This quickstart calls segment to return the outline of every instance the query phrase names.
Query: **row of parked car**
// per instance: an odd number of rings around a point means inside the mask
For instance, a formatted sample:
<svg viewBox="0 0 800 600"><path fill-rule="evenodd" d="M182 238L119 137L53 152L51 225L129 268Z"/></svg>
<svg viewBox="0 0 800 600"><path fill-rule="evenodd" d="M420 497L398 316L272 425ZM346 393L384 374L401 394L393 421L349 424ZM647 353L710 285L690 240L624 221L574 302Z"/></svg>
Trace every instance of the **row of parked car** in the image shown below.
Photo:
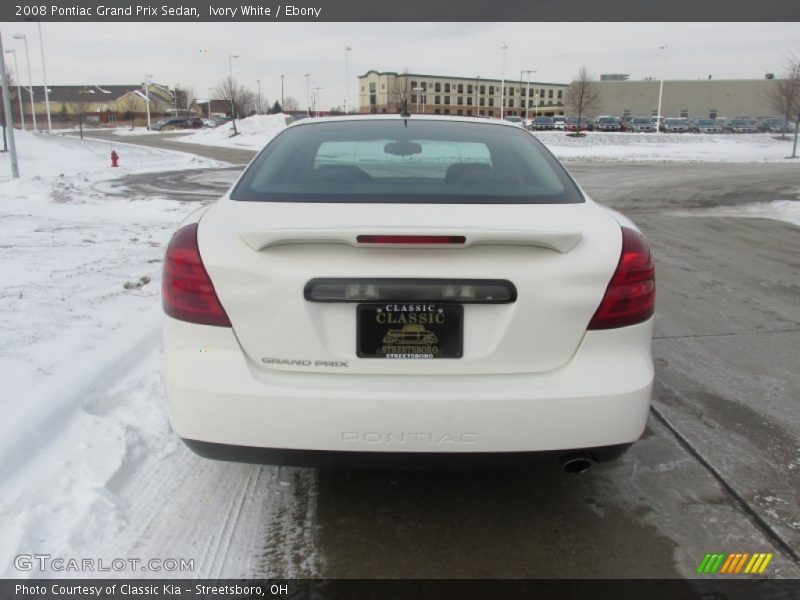
<svg viewBox="0 0 800 600"><path fill-rule="evenodd" d="M167 117L151 124L150 129L156 131L166 131L180 129L198 129L206 127L215 127L230 120L225 117L202 118L198 117Z"/></svg>
<svg viewBox="0 0 800 600"><path fill-rule="evenodd" d="M744 118L722 118L712 119L697 117L684 118L662 117L660 124L660 131L671 133L693 132L698 133L728 133L787 132L792 126L782 117L767 117L758 119ZM638 117L625 115L624 117L602 116L595 118L557 117L541 116L524 122L525 127L530 130L601 131L650 133L656 131L657 117ZM522 127L523 122L518 118Z"/></svg>

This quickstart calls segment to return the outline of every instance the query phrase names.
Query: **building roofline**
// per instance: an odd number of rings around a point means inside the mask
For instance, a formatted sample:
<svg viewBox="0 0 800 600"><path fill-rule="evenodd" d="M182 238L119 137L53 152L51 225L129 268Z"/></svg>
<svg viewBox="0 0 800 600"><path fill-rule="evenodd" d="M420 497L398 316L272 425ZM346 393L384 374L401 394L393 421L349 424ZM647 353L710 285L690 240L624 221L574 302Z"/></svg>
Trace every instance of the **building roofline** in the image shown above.
<svg viewBox="0 0 800 600"><path fill-rule="evenodd" d="M413 77L435 79L457 79L488 82L495 82L500 83L504 80L491 78L448 75L434 75L418 73L401 73L389 71L382 71L370 70L357 77L360 79L367 76L371 73L378 75L390 75L408 77ZM505 79L505 84L514 84L533 85L560 86L568 87L570 83L563 83L536 81Z"/></svg>

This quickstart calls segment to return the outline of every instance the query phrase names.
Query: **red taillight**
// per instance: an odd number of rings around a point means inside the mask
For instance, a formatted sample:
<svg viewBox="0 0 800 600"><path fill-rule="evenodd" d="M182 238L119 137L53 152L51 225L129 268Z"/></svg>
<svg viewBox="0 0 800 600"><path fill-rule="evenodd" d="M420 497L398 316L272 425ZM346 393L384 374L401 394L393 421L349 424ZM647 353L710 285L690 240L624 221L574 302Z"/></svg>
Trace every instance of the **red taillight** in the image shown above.
<svg viewBox="0 0 800 600"><path fill-rule="evenodd" d="M622 247L620 259L600 305L589 324L588 329L593 330L616 328L631 325L645 321L654 314L655 292L654 263L648 246L643 236L634 230L622 226Z"/></svg>
<svg viewBox="0 0 800 600"><path fill-rule="evenodd" d="M421 245L432 244L464 244L466 240L464 236L428 235L357 235L357 242L361 244L417 244Z"/></svg>
<svg viewBox="0 0 800 600"><path fill-rule="evenodd" d="M218 298L200 255L197 240L197 223L182 227L174 234L168 246L164 262L164 269L162 285L162 299L164 312L173 318L194 323L227 327L232 326Z"/></svg>

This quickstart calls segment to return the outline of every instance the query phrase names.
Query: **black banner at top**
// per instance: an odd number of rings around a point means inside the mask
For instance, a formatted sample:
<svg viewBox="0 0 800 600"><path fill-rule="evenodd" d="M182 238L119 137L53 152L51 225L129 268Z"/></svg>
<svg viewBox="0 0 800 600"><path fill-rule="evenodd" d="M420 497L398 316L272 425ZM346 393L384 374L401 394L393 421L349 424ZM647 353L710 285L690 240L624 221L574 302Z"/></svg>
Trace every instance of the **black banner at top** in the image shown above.
<svg viewBox="0 0 800 600"><path fill-rule="evenodd" d="M36 20L70 22L226 22L518 22L691 22L708 21L773 22L800 21L800 2L788 0L761 0L757 2L732 2L728 0L613 0L534 0L495 2L480 0L290 0L288 4L267 0L4 0L0 5L0 21Z"/></svg>

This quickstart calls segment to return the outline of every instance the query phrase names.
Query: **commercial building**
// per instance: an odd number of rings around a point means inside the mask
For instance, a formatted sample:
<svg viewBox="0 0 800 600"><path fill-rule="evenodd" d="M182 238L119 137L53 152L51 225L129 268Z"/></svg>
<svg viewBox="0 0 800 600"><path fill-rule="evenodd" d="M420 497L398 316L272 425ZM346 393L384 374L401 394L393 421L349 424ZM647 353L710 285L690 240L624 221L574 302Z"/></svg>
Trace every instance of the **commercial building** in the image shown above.
<svg viewBox="0 0 800 600"><path fill-rule="evenodd" d="M775 115L775 110L771 108L769 100L770 92L778 81L771 78L747 80L664 80L661 115L669 117L699 117L710 118L725 117L730 118L739 116L756 118ZM635 116L655 116L658 112L658 103L660 80L638 81L600 81L596 83L599 94L599 103L591 116L604 115L622 116L628 114Z"/></svg>
<svg viewBox="0 0 800 600"><path fill-rule="evenodd" d="M49 85L48 90L51 117L54 127L72 126L78 113L84 115L85 124L96 124L111 123L128 119L131 115L138 120L144 119L147 109L144 83L125 85ZM159 117L176 113L176 99L174 91L165 86L150 82L147 89L150 99L150 109L151 117ZM43 86L33 86L34 109L39 129L46 125L47 111ZM29 90L26 86L21 86L21 94L23 102L22 111L27 126L32 126L32 115ZM13 86L11 90L12 112L15 123L20 122L20 113L17 95L17 86Z"/></svg>
<svg viewBox="0 0 800 600"><path fill-rule="evenodd" d="M478 77L470 78L451 76L410 73L380 72L371 70L358 77L359 93L359 109L361 113L397 113L403 110L404 105L413 113L497 117L501 116L501 100L505 100L504 116L514 116L525 117L542 116L564 115L564 95L568 86L564 84L529 81L523 78L505 80L505 93L502 89L503 80Z"/></svg>

